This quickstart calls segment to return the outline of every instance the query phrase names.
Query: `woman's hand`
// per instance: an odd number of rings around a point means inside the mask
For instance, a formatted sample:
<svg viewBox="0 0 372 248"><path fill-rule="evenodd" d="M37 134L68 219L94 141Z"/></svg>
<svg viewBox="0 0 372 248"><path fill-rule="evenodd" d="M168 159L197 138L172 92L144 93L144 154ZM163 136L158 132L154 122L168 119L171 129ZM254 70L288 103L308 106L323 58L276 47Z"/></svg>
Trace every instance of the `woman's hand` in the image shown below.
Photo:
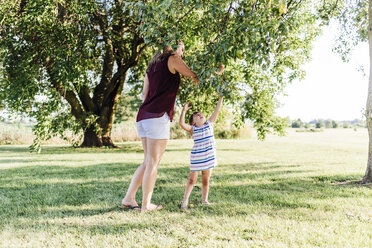
<svg viewBox="0 0 372 248"><path fill-rule="evenodd" d="M198 87L198 86L200 83L200 81L197 75L195 74L196 75L192 76L192 79L196 87Z"/></svg>

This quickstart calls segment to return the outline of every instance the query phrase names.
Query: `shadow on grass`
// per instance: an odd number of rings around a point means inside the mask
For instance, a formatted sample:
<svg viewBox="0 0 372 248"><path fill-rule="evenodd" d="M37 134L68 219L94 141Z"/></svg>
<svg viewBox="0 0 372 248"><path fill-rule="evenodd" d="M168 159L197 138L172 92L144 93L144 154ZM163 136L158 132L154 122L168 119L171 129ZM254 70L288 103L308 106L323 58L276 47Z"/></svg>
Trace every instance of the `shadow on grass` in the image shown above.
<svg viewBox="0 0 372 248"><path fill-rule="evenodd" d="M119 144L119 148L110 148L106 147L98 148L84 148L68 146L42 146L41 153L39 154L67 154L90 153L125 153L134 152L136 153L143 152L142 146L140 142L136 143L131 143ZM0 154L9 153L21 153L32 154L38 154L35 152L30 152L28 146L8 146L0 146Z"/></svg>
<svg viewBox="0 0 372 248"><path fill-rule="evenodd" d="M0 164L9 164L20 163L29 164L29 159L28 161L25 157L25 159L0 159ZM37 162L42 162L44 161L45 163L45 160L42 160Z"/></svg>
<svg viewBox="0 0 372 248"><path fill-rule="evenodd" d="M91 153L128 153L132 152L139 153L143 153L142 144L139 142L135 143L130 143L118 144L119 148L111 148L107 147L97 148L88 148L74 147L66 145L58 146L50 146L46 145L42 147L40 154L68 154ZM35 152L30 152L29 147L27 146L2 145L0 146L0 154L13 153L18 153L31 155L32 154L38 154ZM192 147L178 148L174 148L171 146L166 147L166 152L190 152ZM223 151L238 151L240 152L247 149L217 149Z"/></svg>
<svg viewBox="0 0 372 248"><path fill-rule="evenodd" d="M105 178L119 178L126 174L133 174L138 166L138 163L123 163L119 162L117 163L108 163L85 166L31 166L6 169L2 169L2 174L0 175L1 181L0 185L4 183L12 183L20 186L24 183L33 184L40 184L34 180L38 180L42 185L44 180L50 180L54 179L61 180L67 179L72 180L77 179L86 180L90 180L94 179L101 180ZM17 179L20 175L22 179Z"/></svg>
<svg viewBox="0 0 372 248"><path fill-rule="evenodd" d="M9 145L11 146L5 145L0 145L0 154L7 153L25 153L25 152L29 153L29 150L27 146L17 146Z"/></svg>
<svg viewBox="0 0 372 248"><path fill-rule="evenodd" d="M138 165L133 163L107 163L77 167L57 166L30 166L18 168L2 169L0 179L0 217L8 222L19 217L26 218L55 218L67 216L84 216L99 215L113 210L118 211L117 207L125 193L131 178ZM304 177L303 173L310 172L296 169L300 165L291 165L281 166L274 163L248 163L235 165L221 165L220 171L216 169L211 179L210 200L218 205L210 208L200 208L195 213L205 212L210 215L248 215L259 206L274 209L317 208L312 202L318 199L330 199L338 197L344 197L351 198L356 197L355 191L335 188L331 183L342 178L337 176L330 176L325 180L319 180L323 177ZM178 205L181 201L189 173L188 167L163 168L159 169L157 184L153 196L153 203L163 203L166 207L164 212L178 212ZM198 205L201 199L200 176L199 181L192 194L190 202ZM95 206L94 209L83 209L78 206ZM137 194L137 199L141 198L141 189ZM228 173L222 172L226 168L230 169ZM354 178L351 176L343 179L348 180Z"/></svg>

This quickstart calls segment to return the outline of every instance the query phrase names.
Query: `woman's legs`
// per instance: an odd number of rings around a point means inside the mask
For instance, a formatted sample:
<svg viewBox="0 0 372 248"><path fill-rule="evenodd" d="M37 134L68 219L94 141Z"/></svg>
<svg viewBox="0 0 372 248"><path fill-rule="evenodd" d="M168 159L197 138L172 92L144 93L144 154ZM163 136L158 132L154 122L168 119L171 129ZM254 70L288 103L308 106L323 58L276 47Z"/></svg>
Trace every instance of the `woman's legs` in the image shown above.
<svg viewBox="0 0 372 248"><path fill-rule="evenodd" d="M135 197L136 193L140 186L142 182L143 177L145 170L145 163L147 151L147 140L146 138L142 138L142 144L144 152L144 162L138 167L133 176L129 187L126 194L122 201L122 204L131 206L135 206L139 205L136 202Z"/></svg>
<svg viewBox="0 0 372 248"><path fill-rule="evenodd" d="M189 179L186 186L184 196L181 205L181 209L186 209L188 204L189 198L190 195L195 184L197 180L198 175L198 171L190 171Z"/></svg>
<svg viewBox="0 0 372 248"><path fill-rule="evenodd" d="M142 201L142 211L147 211L152 210L157 207L151 203L151 199L156 180L157 175L157 171L159 163L166 148L168 141L167 139L153 139L147 138L147 143L146 141L147 149L144 165L145 165L145 169L142 182L142 190L143 194Z"/></svg>
<svg viewBox="0 0 372 248"><path fill-rule="evenodd" d="M211 175L212 169L210 169L202 171L202 204L204 204L209 205L208 201L209 187L209 180Z"/></svg>

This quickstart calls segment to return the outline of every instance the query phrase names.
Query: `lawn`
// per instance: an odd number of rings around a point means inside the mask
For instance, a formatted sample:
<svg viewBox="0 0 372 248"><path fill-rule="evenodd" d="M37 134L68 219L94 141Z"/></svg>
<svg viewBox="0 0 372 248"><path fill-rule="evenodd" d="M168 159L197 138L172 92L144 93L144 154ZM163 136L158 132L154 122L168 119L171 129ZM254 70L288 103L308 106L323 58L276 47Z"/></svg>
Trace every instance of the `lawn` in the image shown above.
<svg viewBox="0 0 372 248"><path fill-rule="evenodd" d="M242 140L217 140L218 167L214 169L211 180L209 201L215 204L207 207L201 205L200 179L189 200L195 205L188 214L178 209L188 176L189 153L192 146L192 140L171 140L160 166L152 202L164 204L164 210L144 214L134 211L123 211L118 207L135 169L142 161L143 155L140 142L120 143L121 149L76 149L65 146L45 146L40 154L29 153L27 146L0 146L0 247L7 247L302 247L372 247L372 187L359 185L352 182L362 178L366 168L368 139L367 130L335 129L317 133L296 133L291 129L286 137L269 136L263 143L254 139ZM139 190L137 199L140 204L141 194Z"/></svg>

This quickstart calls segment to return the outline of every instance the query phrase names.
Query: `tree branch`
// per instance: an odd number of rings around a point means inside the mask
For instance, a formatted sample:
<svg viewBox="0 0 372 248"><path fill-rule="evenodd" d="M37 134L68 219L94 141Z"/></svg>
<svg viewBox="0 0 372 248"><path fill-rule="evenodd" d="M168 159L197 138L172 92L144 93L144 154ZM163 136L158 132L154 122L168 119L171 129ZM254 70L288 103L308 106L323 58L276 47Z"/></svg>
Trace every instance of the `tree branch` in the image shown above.
<svg viewBox="0 0 372 248"><path fill-rule="evenodd" d="M121 77L126 74L126 73L129 69L137 64L139 56L145 48L147 44L145 44L139 49L138 50L138 46L145 42L144 41L144 40L137 35L133 38L132 45L132 52L130 57L126 63L124 64L119 60L117 63L118 67L118 71L115 73L110 82L110 86L109 87L105 93L104 103L106 103L109 98L110 94L114 91L118 84L125 83L123 82L125 81L121 82ZM119 49L118 50L117 54L120 54Z"/></svg>
<svg viewBox="0 0 372 248"><path fill-rule="evenodd" d="M45 67L47 72L49 76L53 87L59 92L61 96L65 98L70 105L71 107L71 112L77 119L81 120L83 116L84 116L86 112L85 111L82 107L81 104L73 91L71 90L64 89L63 86L62 82L58 82L55 78L55 76L53 70L54 65L54 61L48 57L45 62Z"/></svg>
<svg viewBox="0 0 372 248"><path fill-rule="evenodd" d="M232 10L233 6L232 7L233 3L234 2L230 2L230 4L229 8L226 13L225 16L221 22L221 23L225 24L224 26L225 26L228 20L229 18L230 11ZM216 36L208 45L208 48L209 46L212 50L211 46L216 42L219 37L221 37L221 33L223 29L224 28L220 28L219 32Z"/></svg>
<svg viewBox="0 0 372 248"><path fill-rule="evenodd" d="M103 14L104 15L100 14L95 10L94 15L97 19L100 27L105 44L105 53L100 83L95 87L94 92L93 101L99 109L102 105L104 100L104 95L110 82L112 76L114 60L113 47L108 30L107 21L107 16Z"/></svg>
<svg viewBox="0 0 372 248"><path fill-rule="evenodd" d="M79 96L80 100L82 103L84 107L87 112L91 112L95 113L97 112L97 108L89 94L89 88L85 85L81 86L77 89Z"/></svg>
<svg viewBox="0 0 372 248"><path fill-rule="evenodd" d="M177 27L181 20L185 17L190 13L191 13L191 11L195 9L195 5L186 13L176 22L175 26Z"/></svg>

